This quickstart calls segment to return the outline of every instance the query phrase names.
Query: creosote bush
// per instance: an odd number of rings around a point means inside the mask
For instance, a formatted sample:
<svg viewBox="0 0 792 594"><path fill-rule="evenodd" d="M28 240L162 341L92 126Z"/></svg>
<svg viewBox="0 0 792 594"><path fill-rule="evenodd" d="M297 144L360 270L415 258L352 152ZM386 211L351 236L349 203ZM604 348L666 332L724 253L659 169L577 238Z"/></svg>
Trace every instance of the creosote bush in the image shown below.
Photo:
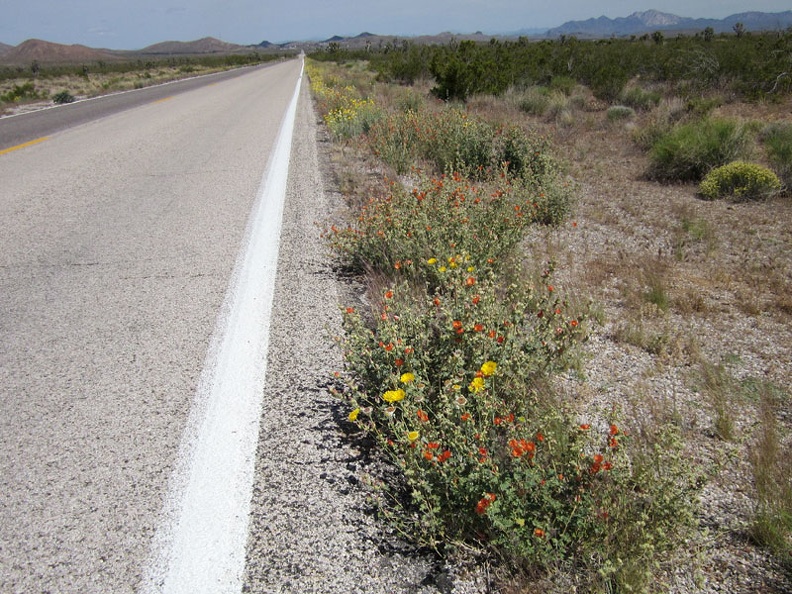
<svg viewBox="0 0 792 594"><path fill-rule="evenodd" d="M706 199L711 200L727 197L732 197L739 200L754 200L766 198L778 192L781 188L781 184L777 176L770 170L760 165L740 161L736 161L717 168L709 172L699 186L699 194Z"/></svg>

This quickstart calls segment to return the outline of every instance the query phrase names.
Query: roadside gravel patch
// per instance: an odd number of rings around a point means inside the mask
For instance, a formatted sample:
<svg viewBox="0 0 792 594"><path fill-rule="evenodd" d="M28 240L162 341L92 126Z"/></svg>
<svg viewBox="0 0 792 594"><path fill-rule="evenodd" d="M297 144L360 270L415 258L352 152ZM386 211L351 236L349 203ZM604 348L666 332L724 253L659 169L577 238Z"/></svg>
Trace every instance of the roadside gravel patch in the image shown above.
<svg viewBox="0 0 792 594"><path fill-rule="evenodd" d="M338 282L321 236L321 226L339 206L340 197L325 192L317 144L316 119L306 81L303 85L297 116L278 267L263 412L257 455L244 591L255 593L424 593L451 592L472 594L483 591L471 584L457 584L435 556L420 553L396 538L377 520L375 507L367 500L367 488L361 481L369 463L365 449L344 432L347 409L331 392L334 371L342 369L341 355L331 338L341 332Z"/></svg>

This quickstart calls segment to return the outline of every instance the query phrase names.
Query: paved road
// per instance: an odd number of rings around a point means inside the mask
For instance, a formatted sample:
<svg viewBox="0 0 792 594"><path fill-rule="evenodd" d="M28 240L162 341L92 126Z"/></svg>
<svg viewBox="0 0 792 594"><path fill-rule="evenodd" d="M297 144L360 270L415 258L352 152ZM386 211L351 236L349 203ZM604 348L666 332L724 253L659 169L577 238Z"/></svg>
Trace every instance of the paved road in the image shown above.
<svg viewBox="0 0 792 594"><path fill-rule="evenodd" d="M43 137L116 113L209 85L219 83L248 73L252 68L239 68L218 73L181 80L137 90L117 93L37 111L18 116L0 118L0 151L36 139Z"/></svg>
<svg viewBox="0 0 792 594"><path fill-rule="evenodd" d="M0 155L0 446L0 593L118 593L135 591L144 570L191 403L248 218L286 107L294 92L300 62L294 61L252 71L197 90L167 95L141 106L52 134L47 141Z"/></svg>

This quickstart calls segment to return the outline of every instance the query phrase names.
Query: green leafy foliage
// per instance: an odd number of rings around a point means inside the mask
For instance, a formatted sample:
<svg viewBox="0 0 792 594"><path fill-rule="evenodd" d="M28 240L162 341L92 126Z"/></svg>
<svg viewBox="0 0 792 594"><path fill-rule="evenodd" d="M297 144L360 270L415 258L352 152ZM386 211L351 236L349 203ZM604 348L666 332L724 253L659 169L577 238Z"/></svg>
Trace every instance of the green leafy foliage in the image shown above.
<svg viewBox="0 0 792 594"><path fill-rule="evenodd" d="M792 124L778 123L770 125L762 132L760 136L766 149L769 159L788 192L792 187Z"/></svg>
<svg viewBox="0 0 792 594"><path fill-rule="evenodd" d="M699 181L711 170L741 157L746 154L749 144L749 136L744 127L736 121L709 118L677 126L656 140L650 151L649 178L667 182L680 182Z"/></svg>
<svg viewBox="0 0 792 594"><path fill-rule="evenodd" d="M636 91L627 84L640 78L642 84L669 83L687 96L696 96L713 88L751 99L781 97L792 91L788 57L792 51L792 31L723 37L715 40L710 36L679 36L665 39L661 33L638 39L617 39L584 41L571 37L533 42L523 38L516 41L492 40L486 44L467 41L428 46L402 41L388 43L376 48L349 50L336 46L312 54L316 59L367 60L382 79L410 83L420 78L433 77L436 84L433 93L442 100L463 101L476 93L499 94L514 86L519 88L538 84L560 90L568 95L571 82L589 85L598 98L608 101L618 101L640 110L658 101L656 94L650 91Z"/></svg>
<svg viewBox="0 0 792 594"><path fill-rule="evenodd" d="M7 102L17 102L27 100L33 100L41 98L41 95L31 80L20 85L14 85L12 89L0 96L0 101Z"/></svg>
<svg viewBox="0 0 792 594"><path fill-rule="evenodd" d="M66 90L56 93L53 97L53 101L57 104L64 104L71 103L75 101L75 97L70 93Z"/></svg>

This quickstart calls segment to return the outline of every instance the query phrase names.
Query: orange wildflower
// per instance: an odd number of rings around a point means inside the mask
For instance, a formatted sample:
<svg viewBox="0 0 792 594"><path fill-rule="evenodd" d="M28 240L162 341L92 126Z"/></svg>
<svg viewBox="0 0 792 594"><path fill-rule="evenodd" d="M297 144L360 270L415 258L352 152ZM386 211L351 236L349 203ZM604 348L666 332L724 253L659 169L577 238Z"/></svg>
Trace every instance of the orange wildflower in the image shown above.
<svg viewBox="0 0 792 594"><path fill-rule="evenodd" d="M497 498L494 493L486 493L484 497L477 503L475 510L477 514L482 515L486 513L487 509Z"/></svg>

